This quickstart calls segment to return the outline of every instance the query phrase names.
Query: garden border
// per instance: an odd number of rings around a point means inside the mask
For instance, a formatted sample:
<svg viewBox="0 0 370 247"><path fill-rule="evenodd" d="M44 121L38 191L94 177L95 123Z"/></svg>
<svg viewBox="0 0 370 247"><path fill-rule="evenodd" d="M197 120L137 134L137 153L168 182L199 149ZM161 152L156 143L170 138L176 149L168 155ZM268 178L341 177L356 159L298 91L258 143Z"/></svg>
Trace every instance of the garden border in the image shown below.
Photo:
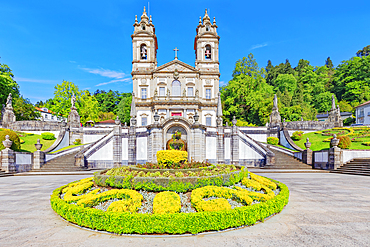
<svg viewBox="0 0 370 247"><path fill-rule="evenodd" d="M184 213L158 214L144 214L121 212L106 212L92 208L87 208L68 203L61 199L60 196L62 189L69 185L65 185L54 190L50 200L52 209L58 214L65 219L80 226L96 230L106 231L119 234L130 233L149 234L153 233L166 234L179 234L190 233L194 234L206 231L223 230L229 228L254 225L258 221L264 221L264 219L274 214L281 212L283 208L287 205L289 198L289 190L287 186L281 182L270 179L278 184L281 191L278 195L268 201L229 210L210 212Z"/></svg>

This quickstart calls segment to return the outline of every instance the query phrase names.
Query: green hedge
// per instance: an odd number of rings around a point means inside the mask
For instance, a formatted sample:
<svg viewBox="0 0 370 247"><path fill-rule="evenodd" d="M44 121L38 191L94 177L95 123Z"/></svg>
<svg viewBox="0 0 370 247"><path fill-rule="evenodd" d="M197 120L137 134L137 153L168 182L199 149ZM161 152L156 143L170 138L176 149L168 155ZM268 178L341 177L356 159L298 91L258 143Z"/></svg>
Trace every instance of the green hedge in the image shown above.
<svg viewBox="0 0 370 247"><path fill-rule="evenodd" d="M242 166L242 170L234 172L227 174L221 174L212 176L204 177L176 177L172 178L160 177L135 177L131 175L129 176L117 176L101 175L106 171L98 172L94 172L94 180L97 185L105 187L110 187L126 189L142 190L151 191L165 191L186 192L197 188L211 185L220 186L224 185L229 186L237 183L243 179L243 178L248 176L248 170Z"/></svg>
<svg viewBox="0 0 370 247"><path fill-rule="evenodd" d="M277 181L271 180L277 183L281 191L277 196L270 200L249 206L245 206L229 210L210 212L188 213L156 214L123 213L113 212L106 212L92 208L86 208L67 203L60 198L61 191L66 185L55 190L51 196L51 205L54 211L67 220L78 225L98 230L102 230L119 234L128 233L136 233L140 234L149 233L160 233L179 234L190 233L195 234L200 232L209 231L220 230L234 227L252 225L258 221L262 221L266 218L281 211L288 202L289 198L289 191L287 186Z"/></svg>
<svg viewBox="0 0 370 247"><path fill-rule="evenodd" d="M56 139L54 134L49 132L43 132L45 133L41 133L41 135L42 139L47 140L52 140Z"/></svg>
<svg viewBox="0 0 370 247"><path fill-rule="evenodd" d="M6 149L5 148L2 142L6 139L6 135L9 135L9 139L13 142L11 147L9 148L15 151L20 151L21 147L21 141L18 135L15 131L8 129L0 129L0 151L4 149Z"/></svg>

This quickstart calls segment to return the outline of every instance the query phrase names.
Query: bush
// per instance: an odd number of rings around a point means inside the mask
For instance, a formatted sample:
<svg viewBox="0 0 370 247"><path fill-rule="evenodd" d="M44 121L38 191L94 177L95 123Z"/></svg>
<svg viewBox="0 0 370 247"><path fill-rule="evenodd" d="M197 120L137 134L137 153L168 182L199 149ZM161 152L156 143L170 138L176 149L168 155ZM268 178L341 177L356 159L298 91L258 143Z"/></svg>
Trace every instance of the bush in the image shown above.
<svg viewBox="0 0 370 247"><path fill-rule="evenodd" d="M268 137L267 139L267 143L273 145L278 145L279 141L280 140L276 137Z"/></svg>
<svg viewBox="0 0 370 247"><path fill-rule="evenodd" d="M19 151L21 148L21 142L19 137L16 132L13 131L9 129L2 129L2 131L0 131L0 151L4 149L6 149L5 148L2 142L5 140L5 136L8 135L10 140L13 141L12 145L10 149L11 149L15 151Z"/></svg>
<svg viewBox="0 0 370 247"><path fill-rule="evenodd" d="M81 145L82 142L81 139L75 139L74 143L73 141L74 145Z"/></svg>
<svg viewBox="0 0 370 247"><path fill-rule="evenodd" d="M303 131L295 131L292 135L292 137L291 135L292 140L297 141L301 140L303 136Z"/></svg>
<svg viewBox="0 0 370 247"><path fill-rule="evenodd" d="M172 150L162 150L157 152L157 161L160 166L166 167L170 167L174 164L183 163L187 162L188 153L186 151Z"/></svg>
<svg viewBox="0 0 370 247"><path fill-rule="evenodd" d="M336 137L340 140L338 146L338 147L342 149L349 149L351 145L351 139L347 136L338 136L340 137Z"/></svg>
<svg viewBox="0 0 370 247"><path fill-rule="evenodd" d="M370 146L370 142L362 142L362 145L369 146Z"/></svg>
<svg viewBox="0 0 370 247"><path fill-rule="evenodd" d="M42 139L47 140L52 140L56 139L53 133L47 132L45 132L41 134Z"/></svg>

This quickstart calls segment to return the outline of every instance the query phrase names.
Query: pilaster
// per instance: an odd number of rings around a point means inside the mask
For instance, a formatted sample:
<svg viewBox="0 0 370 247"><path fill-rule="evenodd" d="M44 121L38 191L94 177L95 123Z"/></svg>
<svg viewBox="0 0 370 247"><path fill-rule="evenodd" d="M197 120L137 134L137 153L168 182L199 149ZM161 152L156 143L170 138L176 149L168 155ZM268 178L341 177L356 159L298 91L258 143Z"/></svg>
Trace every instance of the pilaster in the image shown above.
<svg viewBox="0 0 370 247"><path fill-rule="evenodd" d="M236 125L236 121L235 115L232 121L233 125L232 127L231 142L232 143L231 148L231 163L234 164L239 164L239 141L238 128Z"/></svg>
<svg viewBox="0 0 370 247"><path fill-rule="evenodd" d="M121 137L122 129L121 124L117 116L116 124L113 129L113 161L114 167L118 167L122 166L122 135Z"/></svg>

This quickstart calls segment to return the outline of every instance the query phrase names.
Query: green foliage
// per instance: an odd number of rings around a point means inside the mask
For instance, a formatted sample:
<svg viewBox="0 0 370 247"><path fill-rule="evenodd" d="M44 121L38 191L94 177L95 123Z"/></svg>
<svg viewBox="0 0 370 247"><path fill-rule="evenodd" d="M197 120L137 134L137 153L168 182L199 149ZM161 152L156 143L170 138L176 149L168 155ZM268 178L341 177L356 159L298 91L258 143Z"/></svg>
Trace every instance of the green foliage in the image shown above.
<svg viewBox="0 0 370 247"><path fill-rule="evenodd" d="M94 98L98 101L99 105L99 111L107 113L110 112L116 115L119 109L118 106L122 98L122 96L118 91L114 91L110 90L107 92L99 89L94 92ZM107 120L107 119L103 119L105 120Z"/></svg>
<svg viewBox="0 0 370 247"><path fill-rule="evenodd" d="M343 125L346 126L352 126L350 125L356 123L356 119L351 117L349 117L343 120Z"/></svg>
<svg viewBox="0 0 370 247"><path fill-rule="evenodd" d="M76 140L72 143L75 145L81 145L82 142L81 139L74 139Z"/></svg>
<svg viewBox="0 0 370 247"><path fill-rule="evenodd" d="M41 115L38 111L35 111L35 107L34 106L28 99L24 99L23 96L19 96L18 98L14 98L13 101L13 107L17 122L18 121L31 120L35 120L42 116Z"/></svg>
<svg viewBox="0 0 370 247"><path fill-rule="evenodd" d="M10 68L5 64L0 64L0 107L2 105L1 104L5 104L9 93L12 93L13 98L15 98L19 96L19 86L15 80L14 81L14 76Z"/></svg>
<svg viewBox="0 0 370 247"><path fill-rule="evenodd" d="M41 133L41 135L42 139L47 140L52 140L56 139L54 134L49 132L43 132L45 133Z"/></svg>
<svg viewBox="0 0 370 247"><path fill-rule="evenodd" d="M267 139L267 143L273 145L278 145L279 143L279 138L275 137L268 137Z"/></svg>
<svg viewBox="0 0 370 247"><path fill-rule="evenodd" d="M98 230L102 230L119 234L126 233L160 233L179 234L190 233L194 234L200 232L225 229L238 226L247 225L253 225L258 221L262 221L269 216L279 212L287 205L289 198L289 191L286 185L275 181L281 190L279 194L270 200L252 205L247 207L242 207L230 210L210 212L190 213L151 214L145 214L118 212L106 212L97 209L81 207L73 204L69 204L60 198L64 186L54 190L50 200L51 206L55 212L67 220L81 226Z"/></svg>
<svg viewBox="0 0 370 247"><path fill-rule="evenodd" d="M357 52L356 55L359 57L368 56L370 53L370 45L367 46Z"/></svg>
<svg viewBox="0 0 370 247"><path fill-rule="evenodd" d="M122 123L127 123L127 125L130 125L130 114L132 98L132 94L130 93L123 93L122 96L122 98L118 106L118 109L117 114L119 118Z"/></svg>
<svg viewBox="0 0 370 247"><path fill-rule="evenodd" d="M54 98L47 101L46 105L48 109L67 118L70 111L72 94L74 93L76 98L76 107L79 114L81 123L85 124L88 120L99 121L99 102L91 95L89 91L85 90L81 91L79 90L77 85L72 82L67 81L63 81L63 83L55 85Z"/></svg>
<svg viewBox="0 0 370 247"><path fill-rule="evenodd" d="M338 136L337 138L340 140L338 146L339 148L344 149L349 149L351 146L351 141L350 137L346 136Z"/></svg>
<svg viewBox="0 0 370 247"><path fill-rule="evenodd" d="M301 140L303 136L303 131L295 131L292 135L292 137L291 135L292 140L297 141Z"/></svg>
<svg viewBox="0 0 370 247"><path fill-rule="evenodd" d="M5 140L6 135L9 135L9 139L13 142L11 147L9 148L15 151L20 151L21 147L21 142L19 137L17 133L12 130L8 129L0 129L0 151L4 149L6 149L5 148L2 142Z"/></svg>

